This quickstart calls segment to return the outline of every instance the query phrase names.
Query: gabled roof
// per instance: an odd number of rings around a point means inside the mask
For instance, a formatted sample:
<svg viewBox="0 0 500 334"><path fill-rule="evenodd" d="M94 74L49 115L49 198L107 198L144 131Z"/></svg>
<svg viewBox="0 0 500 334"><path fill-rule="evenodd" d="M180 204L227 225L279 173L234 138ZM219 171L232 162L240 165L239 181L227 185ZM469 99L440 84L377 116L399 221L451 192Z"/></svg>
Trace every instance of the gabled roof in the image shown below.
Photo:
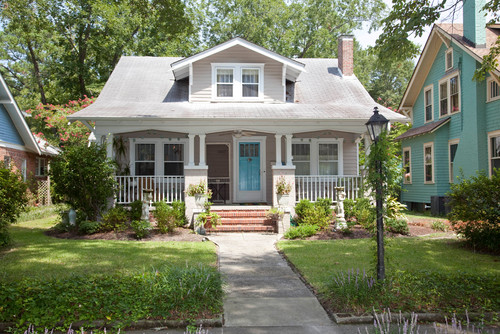
<svg viewBox="0 0 500 334"><path fill-rule="evenodd" d="M418 61L400 104L399 109L412 107L414 104L423 86L425 80L443 43L449 46L454 43L479 62L482 62L482 57L488 54L490 49L494 46L500 34L500 29L495 25L490 25L486 27L486 48L477 48L472 46L464 39L463 24L455 24L443 23L434 25ZM500 76L500 65L493 71L498 76ZM500 64L500 55L497 59Z"/></svg>
<svg viewBox="0 0 500 334"><path fill-rule="evenodd" d="M287 66L287 71L286 75L288 80L295 81L300 73L304 71L304 64L292 59L283 56L276 53L239 37L237 37L211 48L198 53L189 57L181 59L170 64L176 80L180 80L189 76L189 68L190 64L235 46L242 46L252 51L279 62Z"/></svg>
<svg viewBox="0 0 500 334"><path fill-rule="evenodd" d="M0 74L0 104L4 105L17 131L21 137L24 143L26 148L31 151L38 153L40 156L41 151L34 137L25 120L23 115L13 97L4 80Z"/></svg>
<svg viewBox="0 0 500 334"><path fill-rule="evenodd" d="M40 137L36 135L34 135L42 154L42 155L55 156L61 153L61 149L50 144L47 141Z"/></svg>
<svg viewBox="0 0 500 334"><path fill-rule="evenodd" d="M396 138L394 139L397 141L409 138L434 132L444 125L450 121L450 117L447 117L435 122L425 124L425 125L419 127L413 128L410 129Z"/></svg>

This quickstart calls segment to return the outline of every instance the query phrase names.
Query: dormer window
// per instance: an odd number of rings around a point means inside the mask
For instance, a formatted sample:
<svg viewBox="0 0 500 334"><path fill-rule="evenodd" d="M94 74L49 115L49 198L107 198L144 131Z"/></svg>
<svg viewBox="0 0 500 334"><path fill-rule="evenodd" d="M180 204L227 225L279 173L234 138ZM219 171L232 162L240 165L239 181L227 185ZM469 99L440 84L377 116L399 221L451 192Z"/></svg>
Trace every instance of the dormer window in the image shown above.
<svg viewBox="0 0 500 334"><path fill-rule="evenodd" d="M220 64L212 64L213 82L213 86L212 98L215 100L231 100L263 100L263 64Z"/></svg>
<svg viewBox="0 0 500 334"><path fill-rule="evenodd" d="M445 70L447 71L453 68L453 49L451 48L446 51L445 60Z"/></svg>

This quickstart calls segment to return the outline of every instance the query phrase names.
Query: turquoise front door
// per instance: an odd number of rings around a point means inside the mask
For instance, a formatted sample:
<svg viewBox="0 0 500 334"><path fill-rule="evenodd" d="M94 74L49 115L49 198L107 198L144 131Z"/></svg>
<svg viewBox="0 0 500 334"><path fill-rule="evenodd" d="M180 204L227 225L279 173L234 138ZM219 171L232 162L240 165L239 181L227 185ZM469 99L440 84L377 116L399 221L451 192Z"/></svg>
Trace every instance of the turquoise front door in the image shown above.
<svg viewBox="0 0 500 334"><path fill-rule="evenodd" d="M239 142L239 191L261 191L260 154L260 143L256 142Z"/></svg>

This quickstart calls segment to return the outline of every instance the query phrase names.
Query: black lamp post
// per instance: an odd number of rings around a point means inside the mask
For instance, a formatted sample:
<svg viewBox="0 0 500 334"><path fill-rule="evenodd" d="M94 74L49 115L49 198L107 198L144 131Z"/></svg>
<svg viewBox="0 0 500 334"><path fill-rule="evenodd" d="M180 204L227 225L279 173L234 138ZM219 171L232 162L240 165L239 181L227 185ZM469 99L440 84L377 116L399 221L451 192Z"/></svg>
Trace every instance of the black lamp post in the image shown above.
<svg viewBox="0 0 500 334"><path fill-rule="evenodd" d="M384 233L383 216L383 209L382 178L380 177L376 185L376 205L377 227L377 280L385 280L384 248L383 233ZM365 125L366 125L372 141L376 146L380 135L387 127L388 121L384 116L379 114L378 107L374 107L374 113ZM376 172L381 177L382 171L382 162L378 159L376 162Z"/></svg>

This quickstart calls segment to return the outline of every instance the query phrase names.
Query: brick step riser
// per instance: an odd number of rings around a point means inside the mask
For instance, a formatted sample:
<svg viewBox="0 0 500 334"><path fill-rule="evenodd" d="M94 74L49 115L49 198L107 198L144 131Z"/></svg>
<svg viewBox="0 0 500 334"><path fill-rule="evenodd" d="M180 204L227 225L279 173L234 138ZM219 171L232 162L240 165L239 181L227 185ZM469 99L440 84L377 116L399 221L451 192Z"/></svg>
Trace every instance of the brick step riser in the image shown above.
<svg viewBox="0 0 500 334"><path fill-rule="evenodd" d="M274 227L268 226L241 226L235 225L237 226L219 226L215 229L211 228L207 229L207 232L259 232L273 232L274 234L275 230Z"/></svg>
<svg viewBox="0 0 500 334"><path fill-rule="evenodd" d="M239 218L222 218L221 220L221 224L234 225L244 225L248 224L261 225L268 225L273 224L273 220L263 219L259 219Z"/></svg>
<svg viewBox="0 0 500 334"><path fill-rule="evenodd" d="M264 212L231 212L211 211L218 214L223 218L262 218L266 217L266 213Z"/></svg>

